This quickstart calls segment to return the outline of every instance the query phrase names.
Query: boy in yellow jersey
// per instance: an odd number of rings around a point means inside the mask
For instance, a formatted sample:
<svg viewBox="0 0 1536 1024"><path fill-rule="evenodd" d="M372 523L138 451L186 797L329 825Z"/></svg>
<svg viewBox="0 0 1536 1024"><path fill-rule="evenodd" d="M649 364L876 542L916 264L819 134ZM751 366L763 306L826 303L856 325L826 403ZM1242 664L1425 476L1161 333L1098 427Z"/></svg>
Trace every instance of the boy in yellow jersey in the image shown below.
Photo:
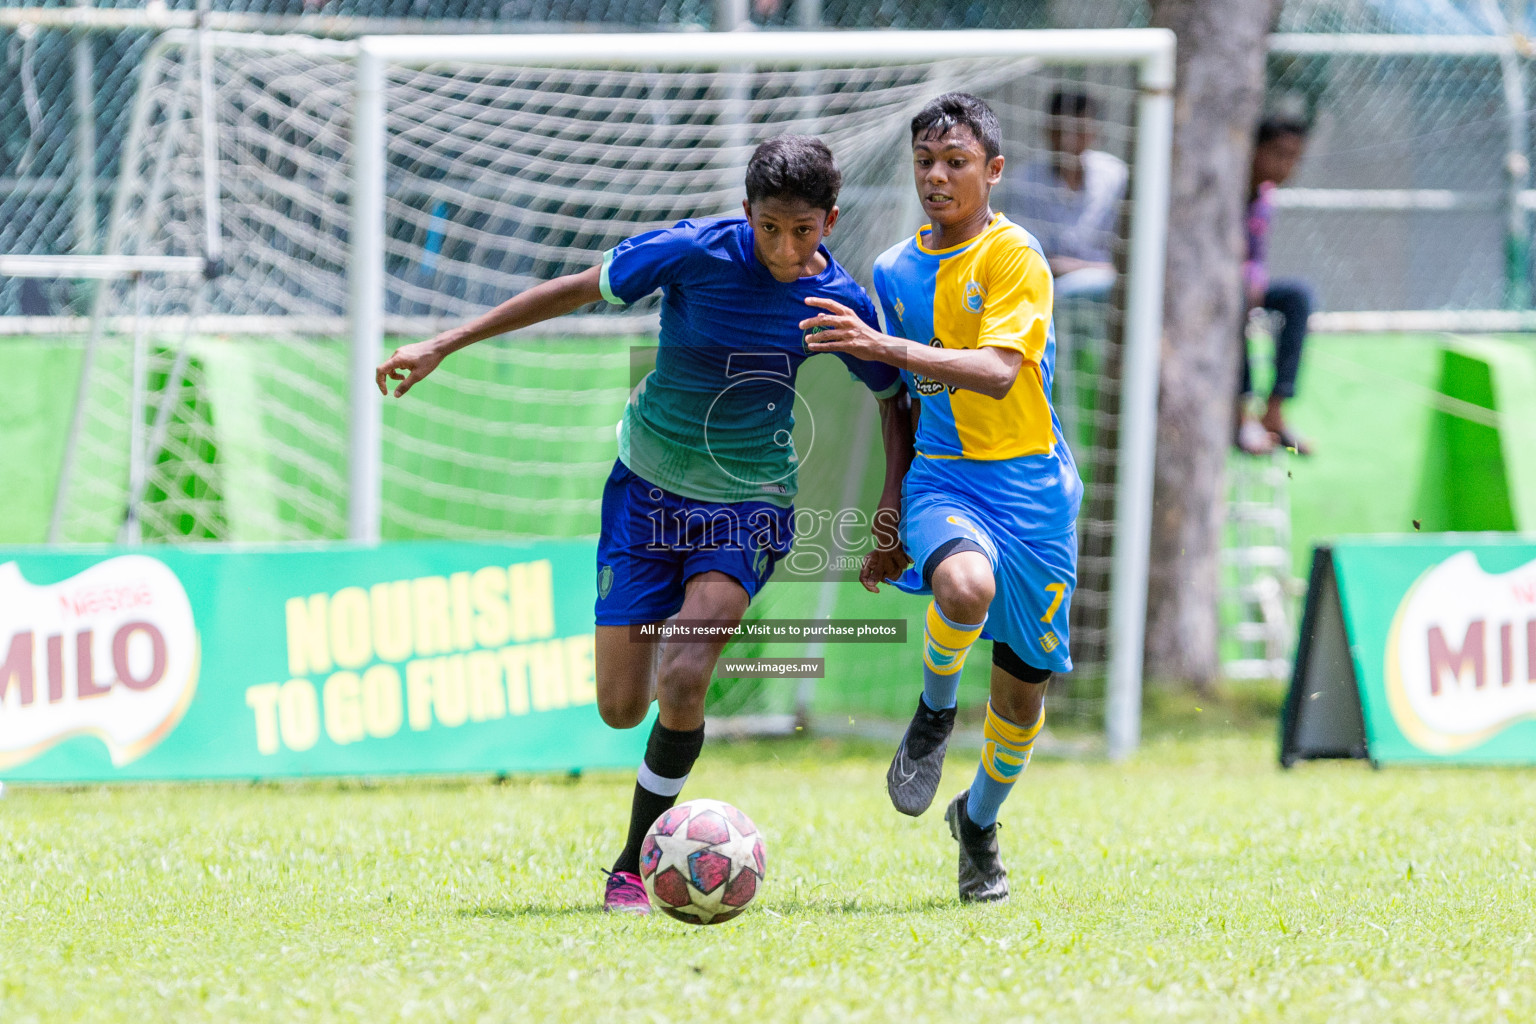
<svg viewBox="0 0 1536 1024"><path fill-rule="evenodd" d="M1027 231L991 210L988 200L1003 171L998 120L982 99L953 92L933 100L911 121L914 167L919 198L932 223L876 260L874 279L889 335L876 332L835 301L812 297L805 302L826 311L801 323L804 329L824 328L809 347L898 365L919 409L914 458L903 481L899 540L914 564L889 540L868 560L861 580L872 590L884 579L909 592L934 594L925 618L924 692L887 775L888 791L898 811L920 815L934 799L953 722L959 677L968 651L979 637L993 640L990 700L984 729L985 745L974 783L951 802L945 816L959 845L959 895L964 902L1005 900L1009 892L995 834L999 808L1028 762L1042 722L1045 689L1052 673L1070 671L1067 626L1076 565L1075 523L1083 487L1049 399L1054 359L1051 271L1038 243Z"/></svg>

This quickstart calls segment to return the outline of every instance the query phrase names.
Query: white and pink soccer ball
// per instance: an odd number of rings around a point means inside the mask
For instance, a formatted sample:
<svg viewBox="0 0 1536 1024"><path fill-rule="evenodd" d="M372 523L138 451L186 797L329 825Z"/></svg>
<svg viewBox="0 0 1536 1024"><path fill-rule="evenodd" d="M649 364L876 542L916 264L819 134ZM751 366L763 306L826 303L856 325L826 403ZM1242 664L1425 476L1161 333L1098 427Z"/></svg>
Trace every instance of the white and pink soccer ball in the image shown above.
<svg viewBox="0 0 1536 1024"><path fill-rule="evenodd" d="M696 799L676 805L661 815L650 829L641 848L640 873L653 906L682 921L697 924L721 923L737 916L751 903L762 883L765 867L765 843L762 835L749 818L730 804L710 799Z"/></svg>

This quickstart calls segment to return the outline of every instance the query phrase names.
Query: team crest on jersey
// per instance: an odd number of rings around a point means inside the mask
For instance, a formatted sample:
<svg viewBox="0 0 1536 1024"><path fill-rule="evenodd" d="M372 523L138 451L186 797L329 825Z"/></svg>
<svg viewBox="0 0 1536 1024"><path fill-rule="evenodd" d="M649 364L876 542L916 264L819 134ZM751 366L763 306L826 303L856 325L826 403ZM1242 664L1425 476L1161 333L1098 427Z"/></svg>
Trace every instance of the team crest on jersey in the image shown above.
<svg viewBox="0 0 1536 1024"><path fill-rule="evenodd" d="M611 591L614 580L614 572L611 565L604 565L599 569L597 580L599 599L605 599Z"/></svg>
<svg viewBox="0 0 1536 1024"><path fill-rule="evenodd" d="M981 314L987 291L976 280L968 280L963 287L963 302L965 307L970 313Z"/></svg>
<svg viewBox="0 0 1536 1024"><path fill-rule="evenodd" d="M899 320L904 320L905 312L904 302L899 298L897 298L894 303L894 309Z"/></svg>
<svg viewBox="0 0 1536 1024"><path fill-rule="evenodd" d="M936 395L944 391L947 387L943 383L921 375L914 374L914 389L919 396L929 396ZM943 342L935 336L929 343L930 347L944 348ZM952 394L957 390L956 386L947 386L948 393Z"/></svg>

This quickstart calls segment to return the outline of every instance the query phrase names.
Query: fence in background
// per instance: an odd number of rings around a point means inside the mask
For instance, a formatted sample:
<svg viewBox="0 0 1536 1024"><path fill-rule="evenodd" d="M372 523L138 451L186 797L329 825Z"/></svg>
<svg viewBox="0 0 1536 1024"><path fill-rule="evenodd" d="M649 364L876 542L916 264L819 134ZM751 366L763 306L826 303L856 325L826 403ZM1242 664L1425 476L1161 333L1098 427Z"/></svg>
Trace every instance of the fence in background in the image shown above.
<svg viewBox="0 0 1536 1024"><path fill-rule="evenodd" d="M1272 259L1276 272L1312 277L1327 311L1526 308L1530 300L1529 222L1536 195L1530 188L1531 55L1510 32L1525 27L1511 12L1506 23L1500 5L1458 0L1426 9L1378 0L1291 0L1283 6L1269 63L1270 108L1304 116L1316 125L1311 144L1293 186L1281 192ZM0 76L0 253L99 253L141 58L156 33L198 20L197 0L179 0L147 7L125 0L89 10L51 0L36 5L0 4L0 42L8 73ZM662 31L757 27L1025 28L1138 26L1148 23L1147 5L1131 0L1051 0L1012 4L994 0L429 0L220 0L206 8L207 22L221 28L341 36L390 32L581 31L595 28ZM0 280L0 316L86 313L89 285Z"/></svg>

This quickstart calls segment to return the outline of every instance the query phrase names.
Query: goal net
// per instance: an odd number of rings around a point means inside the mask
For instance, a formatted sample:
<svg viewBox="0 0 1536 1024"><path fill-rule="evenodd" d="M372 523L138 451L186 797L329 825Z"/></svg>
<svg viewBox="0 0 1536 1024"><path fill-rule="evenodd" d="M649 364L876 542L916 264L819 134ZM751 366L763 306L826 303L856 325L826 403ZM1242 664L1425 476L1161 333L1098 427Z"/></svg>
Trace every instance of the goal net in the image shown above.
<svg viewBox="0 0 1536 1024"><path fill-rule="evenodd" d="M1109 676L1138 677L1166 178L1171 41L1165 32L1115 32L393 38L354 42L169 32L146 55L110 226L109 254L203 256L207 276L149 272L102 284L53 539L143 541L593 537L626 396L654 358L657 300L585 312L459 352L404 400L379 402L371 371L389 348L463 320L540 281L593 266L620 239L682 219L739 212L746 162L756 144L787 131L821 136L845 174L832 253L866 286L875 257L922 223L911 180L907 122L923 103L946 90L974 91L999 111L1011 168L1046 159L1051 95L1059 90L1091 96L1095 147L1130 166L1130 193L1116 199L1107 247L1120 272L1103 297L1060 304L1056 402L1088 487L1080 529L1082 560L1072 628L1079 683L1062 689L1062 708L1088 717L1101 714ZM833 360L812 359L797 384L801 556L782 567L753 614L774 617L914 617L898 596L867 596L853 582L868 530L833 529L840 509L871 510L883 471L875 404ZM716 709L759 712L794 704L840 715L907 713L913 668L905 648L827 645L828 678L814 689L750 681L717 687ZM966 681L965 698L984 700L985 671ZM1005 184L996 206L1018 209Z"/></svg>

